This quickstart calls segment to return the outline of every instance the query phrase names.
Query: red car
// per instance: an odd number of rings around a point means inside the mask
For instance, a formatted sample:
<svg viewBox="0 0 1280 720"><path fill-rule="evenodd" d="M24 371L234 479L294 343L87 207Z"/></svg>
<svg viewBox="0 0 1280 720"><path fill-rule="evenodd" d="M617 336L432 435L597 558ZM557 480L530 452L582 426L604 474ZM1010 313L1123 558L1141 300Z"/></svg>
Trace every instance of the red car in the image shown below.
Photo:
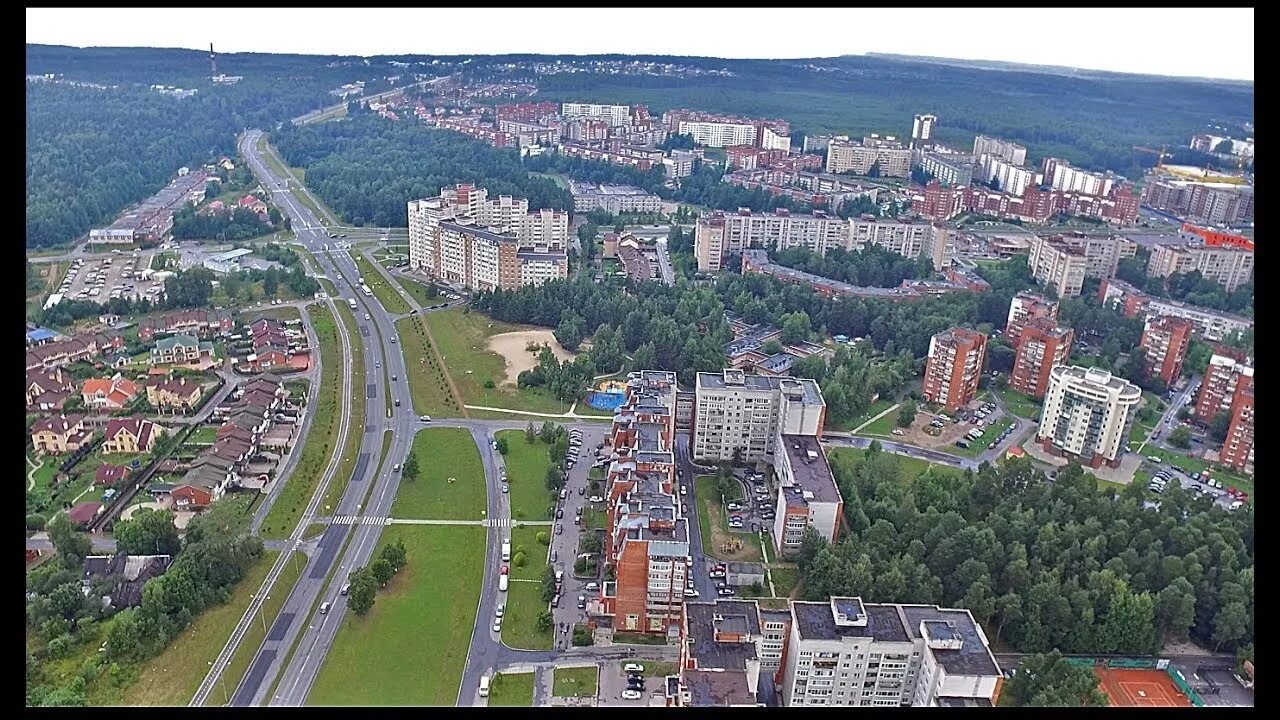
<svg viewBox="0 0 1280 720"><path fill-rule="evenodd" d="M508 575L509 571L509 567L505 565L501 567L501 575Z"/></svg>

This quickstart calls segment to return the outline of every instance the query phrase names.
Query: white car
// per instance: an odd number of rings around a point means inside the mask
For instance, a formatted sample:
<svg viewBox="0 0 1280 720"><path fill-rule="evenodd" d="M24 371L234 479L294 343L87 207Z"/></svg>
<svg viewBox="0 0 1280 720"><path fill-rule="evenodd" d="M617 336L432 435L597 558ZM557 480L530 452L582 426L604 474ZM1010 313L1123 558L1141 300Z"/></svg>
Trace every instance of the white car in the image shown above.
<svg viewBox="0 0 1280 720"><path fill-rule="evenodd" d="M639 700L642 696L640 691L628 689L622 692L621 697L628 700Z"/></svg>
<svg viewBox="0 0 1280 720"><path fill-rule="evenodd" d="M505 607L505 603L499 603L496 608L495 615L496 618L502 618L504 615Z"/></svg>
<svg viewBox="0 0 1280 720"><path fill-rule="evenodd" d="M493 627L493 633L501 633L501 618L495 620Z"/></svg>
<svg viewBox="0 0 1280 720"><path fill-rule="evenodd" d="M644 666L640 664L636 663L628 663L624 665L624 671L628 673L644 673Z"/></svg>

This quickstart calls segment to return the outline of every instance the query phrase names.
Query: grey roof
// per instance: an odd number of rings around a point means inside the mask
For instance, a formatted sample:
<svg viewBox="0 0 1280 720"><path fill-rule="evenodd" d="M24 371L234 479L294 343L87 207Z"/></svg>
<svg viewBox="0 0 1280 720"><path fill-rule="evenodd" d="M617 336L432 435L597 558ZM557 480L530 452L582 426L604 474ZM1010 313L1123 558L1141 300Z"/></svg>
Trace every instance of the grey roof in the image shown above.
<svg viewBox="0 0 1280 720"><path fill-rule="evenodd" d="M685 670L684 681L689 694L690 705L696 707L716 707L750 705L756 705L756 695L751 691L745 670Z"/></svg>
<svg viewBox="0 0 1280 720"><path fill-rule="evenodd" d="M961 641L961 648L957 650L930 649L937 661L950 675L1000 676L1000 670L977 625L968 611L961 609L945 609L930 605L901 605L912 638L921 638L921 623L928 621L951 622ZM937 640L937 626L931 623L929 630Z"/></svg>
<svg viewBox="0 0 1280 720"><path fill-rule="evenodd" d="M801 506L810 502L840 502L842 499L823 449L815 437L804 435L782 435L781 439L791 466L794 484L789 488L782 490L789 506ZM798 493L793 488L800 488Z"/></svg>
<svg viewBox="0 0 1280 720"><path fill-rule="evenodd" d="M760 563L740 562L727 562L727 572L741 574L764 574L764 565Z"/></svg>
<svg viewBox="0 0 1280 720"><path fill-rule="evenodd" d="M759 608L759 614L762 625L769 622L783 623L785 625L791 623L791 614L789 609L777 609Z"/></svg>
<svg viewBox="0 0 1280 720"><path fill-rule="evenodd" d="M518 241L515 235L494 232L485 227L472 224L462 224L452 221L444 220L439 223L441 228L461 233L471 234L477 237L494 242L503 243L517 243Z"/></svg>
<svg viewBox="0 0 1280 720"><path fill-rule="evenodd" d="M712 602L692 602L684 604L688 631L687 638L689 655L696 661L699 668L744 669L747 660L757 659L755 642L716 642L716 630L719 623L726 622L723 618L736 616L745 625L740 629L729 629L729 631L752 635L759 635L758 613L756 603L748 601L720 601Z"/></svg>
<svg viewBox="0 0 1280 720"><path fill-rule="evenodd" d="M912 297L915 293L902 288L888 288L865 286L858 286L790 268L773 263L769 260L767 251L756 249L742 250L743 260L758 268L766 274L783 279L803 283L816 288L851 296L891 298L905 296Z"/></svg>
<svg viewBox="0 0 1280 720"><path fill-rule="evenodd" d="M836 625L831 602L793 602L792 607L793 623L802 639L819 640L838 640L845 637L859 637L870 638L878 642L910 642L911 636L896 606L867 604L863 606L866 613L866 625Z"/></svg>
<svg viewBox="0 0 1280 720"><path fill-rule="evenodd" d="M804 405L825 405L818 385L814 380L807 378L774 377L743 373L743 389L765 392L789 388L802 390ZM699 372L696 376L696 384L699 389L721 390L731 387L725 383L724 374L734 370L728 370L718 373Z"/></svg>

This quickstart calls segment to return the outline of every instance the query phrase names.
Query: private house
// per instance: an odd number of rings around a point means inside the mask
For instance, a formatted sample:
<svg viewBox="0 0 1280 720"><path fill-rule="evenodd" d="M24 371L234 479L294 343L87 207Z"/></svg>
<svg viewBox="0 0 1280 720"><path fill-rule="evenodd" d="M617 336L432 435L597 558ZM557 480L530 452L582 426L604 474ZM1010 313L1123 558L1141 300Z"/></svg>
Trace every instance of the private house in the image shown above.
<svg viewBox="0 0 1280 720"><path fill-rule="evenodd" d="M26 411L43 411L60 410L75 387L74 380L57 367L50 370L38 369L28 370L26 374Z"/></svg>
<svg viewBox="0 0 1280 720"><path fill-rule="evenodd" d="M76 362L91 360L99 355L102 349L99 345L97 336L76 337L44 344L27 350L25 368L29 370L42 368L49 369L65 366ZM121 338L121 348L123 343Z"/></svg>
<svg viewBox="0 0 1280 720"><path fill-rule="evenodd" d="M68 516L74 526L82 528L85 527L96 518L102 507L102 503L96 502L85 502L74 506L67 511Z"/></svg>
<svg viewBox="0 0 1280 720"><path fill-rule="evenodd" d="M110 587L109 594L101 596L103 605L121 609L141 605L143 587L147 581L164 574L173 561L170 555L131 555L119 553L113 556L89 556L85 558L85 569L82 579L82 589L87 598L95 587L101 588Z"/></svg>
<svg viewBox="0 0 1280 720"><path fill-rule="evenodd" d="M206 359L212 359L213 347L212 342L200 341L190 334L177 334L157 341L151 352L150 361L152 365L185 364L197 364Z"/></svg>
<svg viewBox="0 0 1280 720"><path fill-rule="evenodd" d="M191 469L185 474L180 482L174 485L170 493L175 510L191 511L205 508L222 497L227 487L231 485L236 476L231 470L224 470L211 463L205 463Z"/></svg>
<svg viewBox="0 0 1280 720"><path fill-rule="evenodd" d="M127 467L109 464L101 464L95 472L95 486L109 488L115 486L128 477L129 471Z"/></svg>
<svg viewBox="0 0 1280 720"><path fill-rule="evenodd" d="M81 392L84 405L88 408L94 410L119 410L130 404L137 396L140 390L138 384L123 377L119 373L108 379L100 379L96 378L85 380Z"/></svg>
<svg viewBox="0 0 1280 720"><path fill-rule="evenodd" d="M139 339L144 342L150 342L158 335L178 333L189 334L204 339L231 334L234 324L230 315L201 309L189 309L167 313L157 318L143 320L139 326Z"/></svg>
<svg viewBox="0 0 1280 720"><path fill-rule="evenodd" d="M163 428L140 416L130 416L132 417L112 419L107 426L101 451L108 454L123 453L139 454L151 451L159 437L164 433Z"/></svg>
<svg viewBox="0 0 1280 720"><path fill-rule="evenodd" d="M76 451L89 442L93 432L85 427L83 415L61 415L43 418L32 426L32 441L36 454L63 454Z"/></svg>
<svg viewBox="0 0 1280 720"><path fill-rule="evenodd" d="M175 377L171 375L166 377L154 377L147 380L146 385L147 401L158 410L165 411L186 413L192 411L198 403L202 395L202 389L201 385L184 377Z"/></svg>

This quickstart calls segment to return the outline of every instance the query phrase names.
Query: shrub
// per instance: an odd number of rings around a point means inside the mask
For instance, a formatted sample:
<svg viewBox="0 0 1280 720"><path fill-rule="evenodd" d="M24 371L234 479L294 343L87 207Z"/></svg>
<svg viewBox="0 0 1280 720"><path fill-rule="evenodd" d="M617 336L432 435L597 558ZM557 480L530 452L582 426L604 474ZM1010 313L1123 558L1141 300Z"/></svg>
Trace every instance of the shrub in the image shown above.
<svg viewBox="0 0 1280 720"><path fill-rule="evenodd" d="M536 538L539 543L545 545L549 545L550 539L549 533L545 531L541 531L536 534Z"/></svg>

